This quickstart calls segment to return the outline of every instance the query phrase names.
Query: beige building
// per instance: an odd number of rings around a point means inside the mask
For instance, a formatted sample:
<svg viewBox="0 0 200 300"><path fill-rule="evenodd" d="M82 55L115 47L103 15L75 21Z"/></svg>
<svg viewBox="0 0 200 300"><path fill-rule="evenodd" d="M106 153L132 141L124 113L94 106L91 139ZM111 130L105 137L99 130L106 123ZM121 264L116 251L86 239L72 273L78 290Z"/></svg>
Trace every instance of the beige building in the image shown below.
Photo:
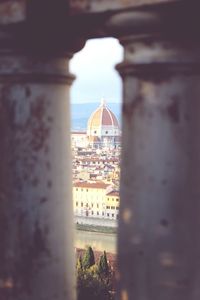
<svg viewBox="0 0 200 300"><path fill-rule="evenodd" d="M100 182L91 183L85 182L79 182L74 184L73 189L73 194L74 212L75 216L100 218L109 219L118 219L119 201L119 197L118 193L112 191L111 185Z"/></svg>
<svg viewBox="0 0 200 300"><path fill-rule="evenodd" d="M78 131L80 132L73 131L75 132L71 132L71 142L72 148L87 148L89 144L89 142L86 132L84 132Z"/></svg>

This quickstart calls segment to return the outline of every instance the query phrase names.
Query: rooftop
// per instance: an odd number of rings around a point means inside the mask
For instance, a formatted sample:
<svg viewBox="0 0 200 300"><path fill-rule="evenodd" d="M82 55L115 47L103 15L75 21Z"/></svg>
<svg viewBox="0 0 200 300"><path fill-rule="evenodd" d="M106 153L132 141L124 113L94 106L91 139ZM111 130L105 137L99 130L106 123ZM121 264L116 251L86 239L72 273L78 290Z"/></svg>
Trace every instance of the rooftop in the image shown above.
<svg viewBox="0 0 200 300"><path fill-rule="evenodd" d="M103 183L105 182L96 182L92 183L88 182L76 182L72 185L75 187L85 188L98 189L105 189L109 186L111 185L108 184Z"/></svg>

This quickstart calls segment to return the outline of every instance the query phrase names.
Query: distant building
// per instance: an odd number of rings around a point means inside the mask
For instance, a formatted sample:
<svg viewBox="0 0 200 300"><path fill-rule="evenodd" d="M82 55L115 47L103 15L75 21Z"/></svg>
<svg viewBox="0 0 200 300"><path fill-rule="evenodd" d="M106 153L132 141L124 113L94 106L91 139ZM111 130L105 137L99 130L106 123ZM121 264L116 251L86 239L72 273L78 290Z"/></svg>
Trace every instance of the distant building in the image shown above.
<svg viewBox="0 0 200 300"><path fill-rule="evenodd" d="M73 192L74 212L75 216L88 217L98 218L105 219L114 219L114 220L118 219L119 207L119 193L112 191L112 187L110 185L103 182L95 182L91 183L87 182L78 182L73 184Z"/></svg>
<svg viewBox="0 0 200 300"><path fill-rule="evenodd" d="M73 148L87 148L89 144L89 139L88 141L87 133L85 132L76 132L76 131L71 133L71 144Z"/></svg>
<svg viewBox="0 0 200 300"><path fill-rule="evenodd" d="M110 193L106 194L106 218L113 219L118 219L119 211L119 203L120 205L119 196L119 192L117 191L111 191Z"/></svg>
<svg viewBox="0 0 200 300"><path fill-rule="evenodd" d="M89 143L91 147L98 148L107 147L107 148L119 146L120 142L120 129L118 121L116 117L112 111L108 108L104 100L102 100L101 104L91 115L88 121L87 130L87 134Z"/></svg>
<svg viewBox="0 0 200 300"><path fill-rule="evenodd" d="M113 112L108 108L104 100L102 100L101 104L91 115L88 121L87 128L87 132L75 132L77 131L71 133L71 143L73 148L88 148L89 146L92 148L117 148L120 144L121 134L119 124L117 119Z"/></svg>

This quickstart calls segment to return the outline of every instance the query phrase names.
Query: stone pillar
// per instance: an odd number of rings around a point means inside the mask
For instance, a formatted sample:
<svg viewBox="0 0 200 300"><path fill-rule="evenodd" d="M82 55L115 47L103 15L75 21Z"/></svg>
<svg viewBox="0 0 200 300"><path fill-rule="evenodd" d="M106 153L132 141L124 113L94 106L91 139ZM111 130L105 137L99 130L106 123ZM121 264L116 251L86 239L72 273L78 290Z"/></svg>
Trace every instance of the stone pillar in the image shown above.
<svg viewBox="0 0 200 300"><path fill-rule="evenodd" d="M121 188L121 206L119 228L118 255L119 260L118 289L118 299L125 300L198 300L200 296L200 234L200 185L199 181L200 175L200 66L199 45L187 37L181 41L177 38L170 39L161 35L147 35L130 36L120 40L124 48L124 62L117 67L123 79L123 124L122 153Z"/></svg>
<svg viewBox="0 0 200 300"><path fill-rule="evenodd" d="M49 52L42 56L31 54L27 54L11 47L12 42L2 33L4 37L1 41L0 60L0 213L0 300L59 300L74 299L75 295L74 264L73 233L73 212L72 207L70 129L69 104L69 89L73 79L68 69L68 63L71 56L66 53L48 56Z"/></svg>

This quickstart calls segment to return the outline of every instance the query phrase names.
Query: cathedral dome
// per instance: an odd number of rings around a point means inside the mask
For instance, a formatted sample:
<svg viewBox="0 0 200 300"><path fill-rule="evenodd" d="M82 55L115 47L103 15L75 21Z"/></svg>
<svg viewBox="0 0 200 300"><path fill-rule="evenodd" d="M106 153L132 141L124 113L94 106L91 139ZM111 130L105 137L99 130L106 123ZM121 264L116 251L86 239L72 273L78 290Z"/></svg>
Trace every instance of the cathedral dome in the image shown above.
<svg viewBox="0 0 200 300"><path fill-rule="evenodd" d="M101 104L92 114L89 119L88 124L88 130L92 131L92 128L100 127L105 126L110 126L115 127L119 129L119 124L117 119L113 112L108 108L104 100L102 100Z"/></svg>
<svg viewBox="0 0 200 300"><path fill-rule="evenodd" d="M100 105L91 115L88 121L87 132L90 141L93 137L98 137L98 139L104 142L115 141L114 137L116 137L120 136L120 132L118 120L117 119L113 112L108 108L104 100L102 100Z"/></svg>

